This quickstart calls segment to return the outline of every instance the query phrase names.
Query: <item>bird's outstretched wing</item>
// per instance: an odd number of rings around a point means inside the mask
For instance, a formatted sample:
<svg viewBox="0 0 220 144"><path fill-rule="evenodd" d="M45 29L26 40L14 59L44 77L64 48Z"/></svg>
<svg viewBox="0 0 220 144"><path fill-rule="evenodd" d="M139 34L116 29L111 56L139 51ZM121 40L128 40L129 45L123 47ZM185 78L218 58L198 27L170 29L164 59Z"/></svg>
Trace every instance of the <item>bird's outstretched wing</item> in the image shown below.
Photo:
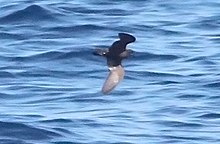
<svg viewBox="0 0 220 144"><path fill-rule="evenodd" d="M92 53L95 55L102 56L106 56L106 54L110 51L108 49L104 49L99 48L95 49L96 50Z"/></svg>
<svg viewBox="0 0 220 144"><path fill-rule="evenodd" d="M118 84L121 80L123 80L125 74L124 69L120 64L119 66L115 67L111 67L109 68L110 72L102 88L102 93L105 94L106 94L113 90Z"/></svg>
<svg viewBox="0 0 220 144"><path fill-rule="evenodd" d="M136 41L136 38L133 36L129 34L125 33L119 33L118 36L120 38L120 42L121 41L127 45L128 44Z"/></svg>
<svg viewBox="0 0 220 144"><path fill-rule="evenodd" d="M119 55L126 50L127 43L128 44L133 42L137 39L135 37L129 34L125 33L119 33L118 36L120 40L114 42L109 49L109 54L112 55L117 55L117 56Z"/></svg>

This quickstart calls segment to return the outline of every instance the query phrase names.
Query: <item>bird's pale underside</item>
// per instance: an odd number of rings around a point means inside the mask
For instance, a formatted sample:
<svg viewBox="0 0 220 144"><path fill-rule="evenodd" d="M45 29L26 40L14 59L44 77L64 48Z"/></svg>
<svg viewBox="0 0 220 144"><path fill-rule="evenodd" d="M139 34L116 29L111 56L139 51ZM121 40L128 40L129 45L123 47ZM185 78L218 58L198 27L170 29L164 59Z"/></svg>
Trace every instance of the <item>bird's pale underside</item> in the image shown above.
<svg viewBox="0 0 220 144"><path fill-rule="evenodd" d="M125 72L123 67L120 64L119 66L113 67L109 67L109 71L110 71L107 78L106 79L104 84L102 88L102 92L105 94L109 93L112 90L116 87L121 80L123 80Z"/></svg>
<svg viewBox="0 0 220 144"><path fill-rule="evenodd" d="M94 53L96 55L103 56L107 58L107 64L109 68L109 74L102 88L102 92L103 94L107 94L110 92L123 80L125 73L124 69L121 63L122 60L130 56L132 52L131 50L127 49L126 48L127 44L134 42L136 39L135 37L129 34L125 33L119 33L118 35L120 40L114 42L110 48L106 49L96 49Z"/></svg>

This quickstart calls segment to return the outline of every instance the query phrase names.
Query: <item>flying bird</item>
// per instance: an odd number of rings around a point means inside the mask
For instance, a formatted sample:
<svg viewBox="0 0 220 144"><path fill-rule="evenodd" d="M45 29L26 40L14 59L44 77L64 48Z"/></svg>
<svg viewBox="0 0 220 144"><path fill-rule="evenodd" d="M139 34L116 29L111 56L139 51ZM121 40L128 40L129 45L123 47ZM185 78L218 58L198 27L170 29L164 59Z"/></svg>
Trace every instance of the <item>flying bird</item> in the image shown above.
<svg viewBox="0 0 220 144"><path fill-rule="evenodd" d="M103 94L107 94L113 90L118 84L119 82L123 80L125 73L124 69L121 63L123 59L124 59L130 56L132 52L132 50L126 49L127 44L134 42L135 42L136 38L133 36L129 34L125 33L120 33L118 34L119 40L115 41L108 49L95 49L94 53L93 54L106 57L107 61L108 68L110 72L109 73L102 88L102 92Z"/></svg>

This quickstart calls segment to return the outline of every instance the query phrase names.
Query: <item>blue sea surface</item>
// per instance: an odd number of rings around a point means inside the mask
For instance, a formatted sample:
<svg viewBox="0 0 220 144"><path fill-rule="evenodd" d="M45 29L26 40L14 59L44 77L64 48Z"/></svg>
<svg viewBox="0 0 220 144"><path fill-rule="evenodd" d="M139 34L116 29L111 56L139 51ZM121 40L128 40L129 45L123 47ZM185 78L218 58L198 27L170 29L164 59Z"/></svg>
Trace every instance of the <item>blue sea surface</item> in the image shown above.
<svg viewBox="0 0 220 144"><path fill-rule="evenodd" d="M220 1L216 0L113 0L56 0L52 1L46 0L13 0L9 1L0 0L0 140L0 144L115 144L119 143L128 144L220 144ZM109 95L102 95L101 88L107 75L108 71L105 59L92 54L95 48L107 48L117 39L120 32L130 33L138 39L127 46L135 52L131 57L122 62L126 72L125 78Z"/></svg>

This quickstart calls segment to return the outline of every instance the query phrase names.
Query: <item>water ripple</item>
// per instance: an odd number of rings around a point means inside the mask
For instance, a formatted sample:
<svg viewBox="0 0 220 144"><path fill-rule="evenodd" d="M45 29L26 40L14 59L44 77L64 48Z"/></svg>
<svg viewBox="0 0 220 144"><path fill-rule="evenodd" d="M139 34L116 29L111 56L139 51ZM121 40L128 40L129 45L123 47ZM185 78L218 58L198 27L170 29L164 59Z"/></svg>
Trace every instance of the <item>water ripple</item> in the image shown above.
<svg viewBox="0 0 220 144"><path fill-rule="evenodd" d="M38 140L49 139L53 137L59 137L60 135L54 132L46 130L40 128L36 128L25 124L13 122L2 122L2 121L0 122L1 130L0 135L2 136L9 137L7 136L13 137L20 138L18 139L34 140Z"/></svg>
<svg viewBox="0 0 220 144"><path fill-rule="evenodd" d="M0 21L6 23L11 22L9 23L15 22L19 22L20 20L20 22L29 20L30 21L37 22L44 21L53 20L55 19L49 10L46 9L40 6L36 5L31 5L23 9L12 13L6 16L0 18Z"/></svg>

